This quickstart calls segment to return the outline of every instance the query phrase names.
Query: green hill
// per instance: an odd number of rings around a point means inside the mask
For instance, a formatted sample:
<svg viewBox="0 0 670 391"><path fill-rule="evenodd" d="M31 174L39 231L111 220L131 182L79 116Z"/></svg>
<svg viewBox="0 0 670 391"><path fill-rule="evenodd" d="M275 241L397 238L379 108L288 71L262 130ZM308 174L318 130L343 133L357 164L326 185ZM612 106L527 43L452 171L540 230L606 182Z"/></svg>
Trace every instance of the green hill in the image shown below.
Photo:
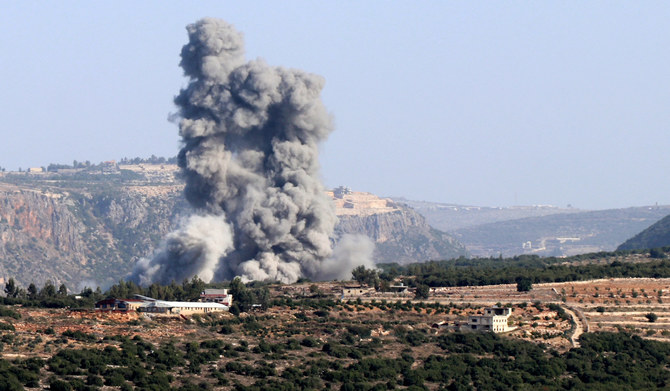
<svg viewBox="0 0 670 391"><path fill-rule="evenodd" d="M640 249L649 249L670 246L670 214L633 237L629 239L619 246L617 250Z"/></svg>

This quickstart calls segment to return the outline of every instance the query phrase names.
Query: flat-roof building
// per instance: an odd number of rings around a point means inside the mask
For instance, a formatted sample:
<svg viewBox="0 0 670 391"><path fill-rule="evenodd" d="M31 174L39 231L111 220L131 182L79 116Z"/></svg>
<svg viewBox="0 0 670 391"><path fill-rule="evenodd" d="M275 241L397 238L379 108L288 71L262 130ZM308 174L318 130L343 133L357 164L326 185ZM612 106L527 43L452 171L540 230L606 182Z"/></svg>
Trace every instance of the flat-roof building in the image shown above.
<svg viewBox="0 0 670 391"><path fill-rule="evenodd" d="M188 302L166 301L157 300L152 302L146 303L139 307L138 312L155 313L177 315L189 315L199 313L206 313L228 311L229 307L219 303L207 302Z"/></svg>
<svg viewBox="0 0 670 391"><path fill-rule="evenodd" d="M135 311L148 313L152 313L174 315L189 315L198 313L202 314L214 312L229 311L229 306L220 303L210 302L187 302L158 300L140 295L136 295L137 299L122 299L110 298L99 301L95 305L96 310L120 312L130 312Z"/></svg>
<svg viewBox="0 0 670 391"><path fill-rule="evenodd" d="M95 309L105 311L118 311L120 312L137 311L139 307L146 303L144 300L136 299L126 299L106 298L108 299L101 300L95 303Z"/></svg>
<svg viewBox="0 0 670 391"><path fill-rule="evenodd" d="M206 289L201 292L200 299L201 302L210 302L219 303L230 307L232 304L233 298L231 294L229 294L227 289Z"/></svg>
<svg viewBox="0 0 670 391"><path fill-rule="evenodd" d="M480 331L491 331L495 333L510 331L513 329L508 326L508 319L512 312L511 308L489 307L484 310L484 315L475 315L469 316L467 325L464 325L463 328Z"/></svg>

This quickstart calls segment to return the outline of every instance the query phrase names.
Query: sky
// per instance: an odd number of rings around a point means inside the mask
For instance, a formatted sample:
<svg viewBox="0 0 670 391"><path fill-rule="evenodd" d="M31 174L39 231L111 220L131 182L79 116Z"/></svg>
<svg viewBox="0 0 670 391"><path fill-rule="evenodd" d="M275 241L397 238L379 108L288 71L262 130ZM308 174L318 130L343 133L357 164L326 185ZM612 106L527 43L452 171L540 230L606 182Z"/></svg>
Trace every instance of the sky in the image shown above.
<svg viewBox="0 0 670 391"><path fill-rule="evenodd" d="M482 2L444 1L286 1L282 2L184 1L45 2L0 0L0 166L8 170L80 161L98 162L126 157L175 156L179 149L178 128L168 117L177 110L171 101L187 81L178 65L180 49L187 41L185 26L203 17L223 18L245 34L247 59L261 58L272 65L301 69L325 77L323 100L334 120L335 130L321 147L320 160L325 187L344 185L354 190L418 200L480 206L546 205L587 209L617 208L670 203L670 132L670 3L609 1Z"/></svg>

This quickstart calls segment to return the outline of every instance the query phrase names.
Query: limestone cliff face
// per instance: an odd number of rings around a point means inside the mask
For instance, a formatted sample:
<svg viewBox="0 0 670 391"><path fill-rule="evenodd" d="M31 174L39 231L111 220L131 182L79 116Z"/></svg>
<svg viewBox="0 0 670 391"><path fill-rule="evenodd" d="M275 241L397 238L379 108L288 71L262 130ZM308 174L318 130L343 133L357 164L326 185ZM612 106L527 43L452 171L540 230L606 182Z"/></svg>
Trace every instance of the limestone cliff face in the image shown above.
<svg viewBox="0 0 670 391"><path fill-rule="evenodd" d="M339 220L336 230L337 238L345 233L366 235L376 243L375 256L376 263L406 263L448 259L467 254L465 248L452 237L429 226L423 217L411 208L396 203L389 199L381 198L370 193L356 192L344 187L340 187L327 193L333 200Z"/></svg>
<svg viewBox="0 0 670 391"><path fill-rule="evenodd" d="M84 246L78 236L82 228L78 221L61 200L53 194L46 194L33 191L13 190L15 191L5 191L0 198L0 228L2 243L18 243L30 240L43 240L53 244L53 250L64 252L80 252ZM0 255L5 256L7 250L5 246L0 248Z"/></svg>
<svg viewBox="0 0 670 391"><path fill-rule="evenodd" d="M343 232L350 233L357 233L366 235L377 243L384 243L388 241L398 240L405 233L411 230L430 230L422 216L410 209L400 209L388 213L367 215L360 216L354 215L349 215L339 216L338 229Z"/></svg>
<svg viewBox="0 0 670 391"><path fill-rule="evenodd" d="M15 276L15 279L25 282L33 280L37 282L45 281L53 276L53 271L50 266L50 261L68 257L67 264L60 265L59 270L64 280L78 274L78 270L85 260L83 256L85 244L81 237L84 227L59 196L52 194L14 188L10 189L4 188L0 193L0 261L0 278Z"/></svg>
<svg viewBox="0 0 670 391"><path fill-rule="evenodd" d="M402 264L432 260L438 260L454 258L466 254L465 248L450 236L429 226L423 217L413 210L408 208L397 208L399 209L385 213L364 215L340 215L336 230L338 235L346 233L354 233L366 235L376 243L375 256L375 261L379 263L397 263Z"/></svg>
<svg viewBox="0 0 670 391"><path fill-rule="evenodd" d="M124 277L140 257L149 255L162 238L174 227L178 218L187 209L179 188L173 186L157 195L147 195L135 188L120 187L114 188L93 186L89 188L40 188L43 183L31 183L30 188L24 183L11 184L0 183L0 284L10 277L25 287L32 282L41 287L48 279L56 284L65 283L71 289L79 289L85 286L107 286Z"/></svg>
<svg viewBox="0 0 670 391"><path fill-rule="evenodd" d="M30 176L26 175L0 176L0 289L7 278L12 278L25 287L32 282L41 288L48 279L56 284L65 283L71 291L84 287L109 286L127 275L140 257L150 256L162 239L175 228L180 218L191 213L182 193L183 185L174 175L175 168L164 169L160 166L126 166L119 175L78 174ZM340 221L337 227L335 240L346 232L366 235L376 242L375 261L404 263L455 257L465 253L464 248L451 237L428 226L422 216L410 209L368 193L342 192L330 192Z"/></svg>

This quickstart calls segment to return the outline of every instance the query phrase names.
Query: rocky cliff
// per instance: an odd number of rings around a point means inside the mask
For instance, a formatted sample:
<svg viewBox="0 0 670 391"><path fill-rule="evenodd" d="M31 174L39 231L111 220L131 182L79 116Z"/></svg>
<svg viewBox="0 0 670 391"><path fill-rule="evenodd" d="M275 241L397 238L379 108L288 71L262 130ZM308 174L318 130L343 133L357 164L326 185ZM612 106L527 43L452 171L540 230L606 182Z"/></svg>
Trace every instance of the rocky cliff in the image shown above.
<svg viewBox="0 0 670 391"><path fill-rule="evenodd" d="M43 281L51 277L54 271L50 268L53 260L66 260L59 263L57 272L65 281L82 277L80 270L86 265L85 244L81 236L86 228L70 209L60 194L45 193L14 187L3 186L0 190L0 267L0 276L13 276L22 281L36 280Z"/></svg>
<svg viewBox="0 0 670 391"><path fill-rule="evenodd" d="M336 228L337 234L348 233L357 233L366 235L376 242L375 258L378 262L406 264L407 263L456 258L467 253L465 248L452 237L431 227L426 223L424 218L412 209L404 208L392 212L360 216L356 215L345 215L339 216L339 223Z"/></svg>
<svg viewBox="0 0 670 391"><path fill-rule="evenodd" d="M162 237L171 230L176 220L186 210L186 205L180 195L180 186L151 185L149 195L141 189L148 186L112 186L102 183L45 182L37 179L22 178L13 184L5 183L0 184L0 284L10 276L26 287L31 281L40 286L48 280L58 283L65 282L70 289L80 289L84 286L106 286L123 277L139 257L149 254Z"/></svg>
<svg viewBox="0 0 670 391"><path fill-rule="evenodd" d="M123 278L140 257L149 256L157 245L190 210L182 195L183 186L176 176L176 166L143 165L139 166L124 166L111 172L81 171L51 174L17 174L0 176L0 285L10 276L25 287L33 281L40 288L48 279L57 284L64 283L72 290L78 290L85 286L107 286ZM337 236L347 233L360 233L368 236L377 243L375 258L376 262L396 262L400 263L449 258L463 254L465 249L452 238L428 226L423 218L412 210L368 193L347 192L331 192L340 222L336 229Z"/></svg>
<svg viewBox="0 0 670 391"><path fill-rule="evenodd" d="M378 263L406 263L455 258L466 254L465 248L452 237L429 226L421 215L412 209L388 199L381 198L369 193L355 192L341 187L327 194L333 198L339 220L336 230L337 236L347 233L352 233L366 235L376 243L375 258Z"/></svg>

